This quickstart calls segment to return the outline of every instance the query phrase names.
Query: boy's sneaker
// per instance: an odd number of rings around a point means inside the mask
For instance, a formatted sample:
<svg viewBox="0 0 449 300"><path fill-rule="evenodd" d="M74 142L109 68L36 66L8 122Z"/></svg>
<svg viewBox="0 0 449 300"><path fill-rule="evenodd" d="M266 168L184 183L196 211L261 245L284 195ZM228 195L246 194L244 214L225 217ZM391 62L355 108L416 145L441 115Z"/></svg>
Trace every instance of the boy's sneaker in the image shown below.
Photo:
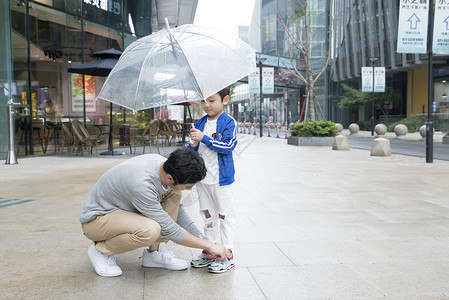
<svg viewBox="0 0 449 300"><path fill-rule="evenodd" d="M142 267L154 267L167 269L172 270L183 270L188 268L189 266L187 262L183 260L176 258L172 251L166 250L166 243L161 242L158 248L158 251L154 251L150 252L146 249L144 249L142 257Z"/></svg>
<svg viewBox="0 0 449 300"><path fill-rule="evenodd" d="M212 264L215 260L206 258L207 252L206 250L203 250L196 258L192 259L192 260L190 263L192 267L199 268L206 267Z"/></svg>
<svg viewBox="0 0 449 300"><path fill-rule="evenodd" d="M92 242L88 249L88 255L92 263L96 273L101 276L108 277L113 277L122 275L122 270L117 265L114 256L109 256L102 253L95 248L95 244L96 243Z"/></svg>
<svg viewBox="0 0 449 300"><path fill-rule="evenodd" d="M231 257L229 257L223 261L218 261L216 260L209 266L208 271L212 273L223 273L230 269L233 269L235 266L233 258L233 254L231 250Z"/></svg>

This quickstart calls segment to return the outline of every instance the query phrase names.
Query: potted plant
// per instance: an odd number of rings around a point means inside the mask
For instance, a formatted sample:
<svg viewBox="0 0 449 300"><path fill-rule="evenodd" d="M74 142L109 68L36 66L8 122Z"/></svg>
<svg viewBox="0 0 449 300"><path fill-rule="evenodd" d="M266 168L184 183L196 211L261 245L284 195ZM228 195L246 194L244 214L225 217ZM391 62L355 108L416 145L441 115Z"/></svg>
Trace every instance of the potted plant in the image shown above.
<svg viewBox="0 0 449 300"><path fill-rule="evenodd" d="M305 146L332 146L334 138L337 133L337 129L336 124L330 121L309 121L307 122L296 123L291 126L291 130L292 136L288 137L287 143L292 145Z"/></svg>

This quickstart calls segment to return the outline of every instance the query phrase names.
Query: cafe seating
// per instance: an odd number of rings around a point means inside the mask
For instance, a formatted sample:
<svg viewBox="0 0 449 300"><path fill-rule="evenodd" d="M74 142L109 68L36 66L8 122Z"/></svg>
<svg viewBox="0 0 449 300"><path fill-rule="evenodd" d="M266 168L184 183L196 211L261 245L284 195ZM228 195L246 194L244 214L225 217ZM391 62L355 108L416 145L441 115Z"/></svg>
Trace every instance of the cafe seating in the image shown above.
<svg viewBox="0 0 449 300"><path fill-rule="evenodd" d="M56 153L59 149L60 145L60 139L61 125L52 121L47 120L45 123L45 127L46 131L44 141L45 139L45 150L44 154L46 152L48 147L49 141L53 141L54 150Z"/></svg>
<svg viewBox="0 0 449 300"><path fill-rule="evenodd" d="M95 135L90 134L87 130L81 123L78 119L74 119L71 121L72 125L72 131L74 136L75 142L75 143L79 143L81 146L79 148L81 152L81 156L82 154L83 156L82 145L86 146L88 150L89 156L92 157L92 151L94 147L96 151L96 156L98 156L98 149L97 145L101 140L100 136L101 132L99 134Z"/></svg>
<svg viewBox="0 0 449 300"><path fill-rule="evenodd" d="M136 154L136 148L138 143L144 144L143 145L143 155L145 152L145 146L148 142L150 149L150 154L151 152L151 145L154 144L156 145L158 152L160 155L160 151L158 146L158 142L159 124L158 120L152 120L146 127L142 134L143 135L137 136L134 138L134 154Z"/></svg>
<svg viewBox="0 0 449 300"><path fill-rule="evenodd" d="M20 151L20 145L25 145L25 141L26 141L29 130L29 123L28 118L21 118L16 121L17 128L18 132L20 129L20 135L18 145L18 154ZM44 148L44 146L41 129L43 129L43 123L38 120L33 120L32 125L33 135L33 139L39 143L41 147L42 151L42 153L46 153L46 148Z"/></svg>
<svg viewBox="0 0 449 300"><path fill-rule="evenodd" d="M159 135L158 135L162 142L162 146L164 146L164 144L169 145L170 138L172 137L172 132L168 123L162 120L157 120L159 124Z"/></svg>
<svg viewBox="0 0 449 300"><path fill-rule="evenodd" d="M175 141L175 144L182 136L182 125L173 120L167 120L166 122L168 125L170 129L171 133L171 140L169 141Z"/></svg>
<svg viewBox="0 0 449 300"><path fill-rule="evenodd" d="M66 146L69 152L69 156L72 156L73 150L75 146L75 139L72 133L68 127L67 126L67 125L62 122L60 122L59 126L61 127L62 139L62 145L60 149L60 155L61 157L64 149L64 146ZM80 144L77 145L80 147ZM78 155L78 151L77 149L77 153Z"/></svg>

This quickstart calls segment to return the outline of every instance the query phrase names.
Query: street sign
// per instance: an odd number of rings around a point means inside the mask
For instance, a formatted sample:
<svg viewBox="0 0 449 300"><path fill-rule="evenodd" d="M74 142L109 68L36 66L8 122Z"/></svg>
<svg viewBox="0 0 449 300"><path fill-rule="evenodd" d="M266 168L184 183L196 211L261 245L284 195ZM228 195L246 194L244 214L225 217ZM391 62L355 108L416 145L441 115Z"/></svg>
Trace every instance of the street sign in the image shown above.
<svg viewBox="0 0 449 300"><path fill-rule="evenodd" d="M262 70L262 79L263 81L262 90L264 94L273 94L274 92L274 68L270 67L263 67Z"/></svg>
<svg viewBox="0 0 449 300"><path fill-rule="evenodd" d="M373 90L373 68L371 67L362 67L362 92L372 92Z"/></svg>
<svg viewBox="0 0 449 300"><path fill-rule="evenodd" d="M374 92L385 92L385 67L375 67L374 72Z"/></svg>
<svg viewBox="0 0 449 300"><path fill-rule="evenodd" d="M260 92L260 79L259 70L257 70L257 71L249 75L248 76L249 93L252 94L259 94Z"/></svg>
<svg viewBox="0 0 449 300"><path fill-rule="evenodd" d="M427 42L428 20L428 15L429 1L425 0L402 0L400 4L400 8L398 24L398 36L397 53L421 53L423 54L427 52Z"/></svg>
<svg viewBox="0 0 449 300"><path fill-rule="evenodd" d="M433 37L433 45L432 49L434 54L442 54L449 55L449 1L436 1L435 8L434 28Z"/></svg>

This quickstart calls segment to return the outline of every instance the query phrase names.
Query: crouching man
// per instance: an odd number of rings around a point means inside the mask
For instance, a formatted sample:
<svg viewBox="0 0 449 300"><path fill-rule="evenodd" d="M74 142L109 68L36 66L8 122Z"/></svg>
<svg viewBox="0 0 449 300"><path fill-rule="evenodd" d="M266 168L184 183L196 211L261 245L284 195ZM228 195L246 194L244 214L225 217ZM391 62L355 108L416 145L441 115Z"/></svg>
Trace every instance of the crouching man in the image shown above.
<svg viewBox="0 0 449 300"><path fill-rule="evenodd" d="M176 270L187 269L189 265L186 261L176 258L173 253L166 249L166 242L170 240L184 246L201 249L206 249L212 259L225 260L228 254L224 245L214 244L202 238L202 234L190 218L180 202L182 190L189 190L206 176L206 170L204 161L198 153L190 149L177 149L171 153L168 159L156 154L142 155L123 162L104 173L88 196L81 213L80 220L84 234L89 239L93 241L88 250L88 255L97 274L101 276L111 277L122 275L122 271L115 261L114 255L131 251L143 247L149 247L143 250L142 263L143 267L155 267Z"/></svg>

